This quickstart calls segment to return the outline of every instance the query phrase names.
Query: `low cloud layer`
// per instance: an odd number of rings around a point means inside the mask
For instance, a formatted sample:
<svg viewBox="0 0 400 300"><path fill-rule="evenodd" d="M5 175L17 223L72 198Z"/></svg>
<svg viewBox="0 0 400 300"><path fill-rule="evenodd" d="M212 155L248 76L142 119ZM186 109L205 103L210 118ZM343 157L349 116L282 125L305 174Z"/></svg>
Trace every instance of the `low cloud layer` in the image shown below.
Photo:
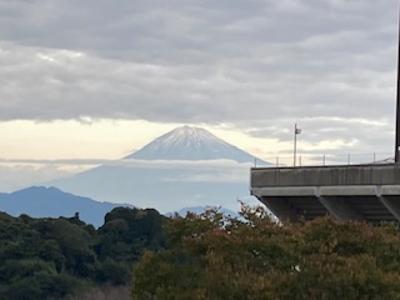
<svg viewBox="0 0 400 300"><path fill-rule="evenodd" d="M16 164L8 165L0 164L0 192L12 192L29 186L36 185L40 185L44 183L52 180L64 178L72 175L73 172L66 170L59 166L49 165L28 165Z"/></svg>
<svg viewBox="0 0 400 300"><path fill-rule="evenodd" d="M110 160L88 159L35 160L36 159L16 159L8 160L0 159L0 191L11 191L28 186L35 185L42 185L58 179L71 177L75 175L94 168L98 166L110 167L129 168L140 170L170 170L177 171L192 172L192 176L169 176L164 179L165 182L208 182L213 183L217 182L226 183L247 183L249 178L249 170L252 165L248 163L239 163L234 161L228 160L188 161L180 161L156 160L152 161L140 160Z"/></svg>
<svg viewBox="0 0 400 300"><path fill-rule="evenodd" d="M227 124L255 136L273 137L285 141L292 139L289 130L296 119L304 128L304 140L311 145L334 140L343 141L343 150L349 145L358 151L389 151L392 145L395 90L397 1L296 0L206 1L174 1L151 0L146 1L66 0L0 0L0 120L25 119L43 121L58 119L79 119L86 122L97 118L126 119L139 119L157 122Z"/></svg>
<svg viewBox="0 0 400 300"><path fill-rule="evenodd" d="M132 168L151 168L162 169L175 168L173 169L186 168L202 169L215 168L223 169L226 168L239 168L248 170L253 165L249 163L241 163L231 160L226 159L210 160L144 160L126 159L116 160L94 159L61 159L55 160L33 159L0 159L0 164L17 164L40 165L48 165L71 166L75 167L80 166L97 166L95 165L110 166Z"/></svg>

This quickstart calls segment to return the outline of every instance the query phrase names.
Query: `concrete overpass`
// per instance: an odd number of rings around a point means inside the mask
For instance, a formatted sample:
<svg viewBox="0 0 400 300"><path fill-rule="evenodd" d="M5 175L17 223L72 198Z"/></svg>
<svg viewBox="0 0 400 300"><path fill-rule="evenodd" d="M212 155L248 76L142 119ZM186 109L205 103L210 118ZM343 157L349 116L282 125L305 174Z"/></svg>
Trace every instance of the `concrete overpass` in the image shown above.
<svg viewBox="0 0 400 300"><path fill-rule="evenodd" d="M371 222L393 221L400 222L400 29L399 31L396 110L396 127L394 159L395 164L376 164L333 166L266 168L251 168L251 194L255 196L261 201L282 221L288 220L293 221L303 218L307 220L326 215L330 215L341 221L350 220L363 220ZM296 162L296 135L300 133L295 126L295 141L294 162Z"/></svg>
<svg viewBox="0 0 400 300"><path fill-rule="evenodd" d="M251 168L251 194L257 197L262 202L282 221L295 221L302 218L309 220L326 215L330 215L340 221L353 220L363 220L374 223L381 222L400 222L400 164L384 164L380 165L372 164L370 165L328 166L304 167Z"/></svg>

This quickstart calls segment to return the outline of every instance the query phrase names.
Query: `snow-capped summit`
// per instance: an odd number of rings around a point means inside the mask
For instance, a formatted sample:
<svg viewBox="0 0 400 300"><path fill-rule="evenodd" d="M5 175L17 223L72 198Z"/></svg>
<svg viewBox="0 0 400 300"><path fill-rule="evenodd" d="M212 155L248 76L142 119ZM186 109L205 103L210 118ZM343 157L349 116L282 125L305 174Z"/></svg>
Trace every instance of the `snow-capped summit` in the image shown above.
<svg viewBox="0 0 400 300"><path fill-rule="evenodd" d="M233 160L239 162L253 162L255 157L252 155L220 139L205 129L196 127L183 126L175 129L156 139L138 151L126 157L126 159L155 160L211 160L224 159Z"/></svg>

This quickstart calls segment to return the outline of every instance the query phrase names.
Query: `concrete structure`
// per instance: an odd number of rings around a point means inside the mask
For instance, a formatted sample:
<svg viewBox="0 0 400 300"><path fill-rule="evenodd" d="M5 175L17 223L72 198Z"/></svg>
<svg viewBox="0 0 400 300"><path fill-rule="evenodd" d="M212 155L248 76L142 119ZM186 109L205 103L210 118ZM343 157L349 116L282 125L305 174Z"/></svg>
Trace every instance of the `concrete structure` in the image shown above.
<svg viewBox="0 0 400 300"><path fill-rule="evenodd" d="M282 221L295 221L301 218L308 220L329 214L339 220L365 220L371 222L394 221L400 221L400 164L385 164L381 165L320 166L316 167L280 168L251 168L251 194L255 196L261 201Z"/></svg>
<svg viewBox="0 0 400 300"><path fill-rule="evenodd" d="M370 165L327 166L291 168L251 168L251 194L255 196L261 201L282 221L288 220L294 221L300 218L311 219L329 214L339 220L363 220L372 222L393 221L400 221L400 36L398 42L398 61L397 84L396 115L396 132L394 164ZM296 165L296 136L299 132L296 124L295 129L294 165Z"/></svg>

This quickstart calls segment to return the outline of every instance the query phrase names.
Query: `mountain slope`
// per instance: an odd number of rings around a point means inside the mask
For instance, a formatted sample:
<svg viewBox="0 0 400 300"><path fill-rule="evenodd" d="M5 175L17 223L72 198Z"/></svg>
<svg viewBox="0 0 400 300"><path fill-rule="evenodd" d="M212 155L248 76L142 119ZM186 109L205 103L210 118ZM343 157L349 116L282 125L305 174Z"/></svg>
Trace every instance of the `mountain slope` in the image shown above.
<svg viewBox="0 0 400 300"><path fill-rule="evenodd" d="M114 208L121 205L103 202L98 202L88 198L73 195L52 187L48 188L42 187L32 187L8 194L0 194L0 210L14 216L18 216L22 214L26 214L33 217L57 217L61 216L68 217L72 217L78 211L80 219L95 226L99 226L103 224L105 214Z"/></svg>
<svg viewBox="0 0 400 300"><path fill-rule="evenodd" d="M249 195L248 187L249 169L255 160L253 156L225 142L203 129L184 126L176 129L158 138L135 153L126 157L127 160L136 160L147 161L143 164L136 164L120 162L116 165L104 165L84 172L73 177L51 182L48 186L56 186L66 191L104 201L130 203L142 208L155 208L164 213L172 211L177 211L185 207L192 207L209 205L222 207L234 210L238 208L237 197L241 198Z"/></svg>
<svg viewBox="0 0 400 300"><path fill-rule="evenodd" d="M225 159L240 162L254 162L254 156L220 139L205 129L187 126L183 126L175 129L156 139L138 151L126 157L126 159L153 160L212 160Z"/></svg>

